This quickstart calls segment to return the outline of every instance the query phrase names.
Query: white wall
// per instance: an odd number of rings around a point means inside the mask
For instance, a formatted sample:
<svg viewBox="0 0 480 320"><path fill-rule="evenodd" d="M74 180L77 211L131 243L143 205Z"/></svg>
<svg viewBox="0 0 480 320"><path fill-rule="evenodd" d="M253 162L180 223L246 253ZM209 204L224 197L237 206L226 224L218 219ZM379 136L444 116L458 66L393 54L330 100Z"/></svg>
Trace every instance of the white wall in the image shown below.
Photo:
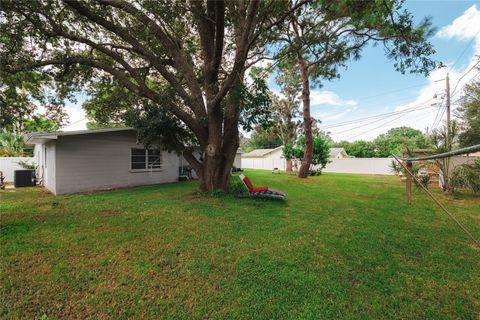
<svg viewBox="0 0 480 320"><path fill-rule="evenodd" d="M5 182L13 182L14 180L14 171L17 170L23 170L24 168L19 165L18 162L21 161L25 161L29 163L36 163L33 157L0 157L0 171L2 171L4 176L5 176Z"/></svg>
<svg viewBox="0 0 480 320"><path fill-rule="evenodd" d="M390 168L392 158L339 158L337 159L332 159L323 171L323 172L346 173L369 174L375 174L394 175ZM242 158L242 168L273 170L275 167L285 171L286 165L286 160L284 159L249 158Z"/></svg>
<svg viewBox="0 0 480 320"><path fill-rule="evenodd" d="M394 175L390 167L393 158L339 158L337 159L332 159L332 162L327 164L326 168L323 169L323 172L343 173L364 174L371 174Z"/></svg>
<svg viewBox="0 0 480 320"><path fill-rule="evenodd" d="M286 166L286 160L284 159L279 159L257 158L247 158L243 157L241 160L242 168L273 170L273 168L277 168L280 170L285 170Z"/></svg>
<svg viewBox="0 0 480 320"><path fill-rule="evenodd" d="M265 155L265 158L270 159L282 159L283 157L283 148L278 148L278 149L271 152Z"/></svg>
<svg viewBox="0 0 480 320"><path fill-rule="evenodd" d="M162 170L155 170L134 171L130 170L131 148L142 147L136 143L136 134L132 131L120 131L118 132L88 134L72 136L60 136L56 142L56 179L55 194L72 193L133 186L174 182L178 181L179 156L162 150ZM50 168L50 163L47 167L47 175Z"/></svg>

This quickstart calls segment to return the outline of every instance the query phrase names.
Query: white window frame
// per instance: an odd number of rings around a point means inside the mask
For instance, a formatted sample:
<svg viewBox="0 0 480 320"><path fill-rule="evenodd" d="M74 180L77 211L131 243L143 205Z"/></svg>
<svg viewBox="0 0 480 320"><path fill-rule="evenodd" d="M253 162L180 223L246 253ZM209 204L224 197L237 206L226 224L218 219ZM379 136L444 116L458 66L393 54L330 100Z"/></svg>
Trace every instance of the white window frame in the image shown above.
<svg viewBox="0 0 480 320"><path fill-rule="evenodd" d="M157 167L150 167L151 165L149 162L149 151L154 150L152 149L148 149L144 147L131 147L130 150L129 171L132 172L155 172L162 171L162 153L160 149L158 149L159 153L160 165ZM145 152L145 168L137 169L133 169L132 167L132 163L133 149L137 149L144 150Z"/></svg>

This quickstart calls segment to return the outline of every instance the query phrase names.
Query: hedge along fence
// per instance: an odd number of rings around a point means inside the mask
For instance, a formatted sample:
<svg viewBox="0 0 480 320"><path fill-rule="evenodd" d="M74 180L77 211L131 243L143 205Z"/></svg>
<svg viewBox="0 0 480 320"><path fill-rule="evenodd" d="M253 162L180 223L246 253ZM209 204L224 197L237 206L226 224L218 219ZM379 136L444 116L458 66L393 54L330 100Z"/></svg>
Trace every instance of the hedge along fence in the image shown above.
<svg viewBox="0 0 480 320"><path fill-rule="evenodd" d="M14 176L14 171L16 170L20 170L24 169L23 167L18 164L18 162L22 161L27 162L33 164L34 162L34 158L32 157L0 157L0 171L2 171L5 178L5 182L13 182Z"/></svg>

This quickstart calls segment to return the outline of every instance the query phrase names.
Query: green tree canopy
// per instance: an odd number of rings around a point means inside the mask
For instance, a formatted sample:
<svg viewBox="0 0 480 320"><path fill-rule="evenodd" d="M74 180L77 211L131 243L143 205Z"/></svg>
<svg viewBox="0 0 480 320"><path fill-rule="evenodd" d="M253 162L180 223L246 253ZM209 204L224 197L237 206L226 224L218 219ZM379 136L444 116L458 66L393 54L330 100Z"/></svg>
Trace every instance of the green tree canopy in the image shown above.
<svg viewBox="0 0 480 320"><path fill-rule="evenodd" d="M330 149L329 140L327 135L316 135L314 138L314 150L311 164L309 170L310 173L321 172L321 169L325 168L326 165L329 161L330 153ZM300 160L303 159L305 150L305 136L300 136L294 145L291 144L285 145L283 152L284 157L288 160L292 159L296 159Z"/></svg>
<svg viewBox="0 0 480 320"><path fill-rule="evenodd" d="M333 144L332 146L336 147L340 147L344 148L347 154L354 157L361 158L365 158L376 157L375 148L375 144L370 141L359 140L354 142L342 141Z"/></svg>
<svg viewBox="0 0 480 320"><path fill-rule="evenodd" d="M0 156L7 157L20 157L25 155L25 145L24 141L23 136L12 132L4 131L0 131Z"/></svg>
<svg viewBox="0 0 480 320"><path fill-rule="evenodd" d="M74 92L85 91L91 98L88 109L93 110L96 120L121 115L136 126L145 142L162 142L182 153L199 176L201 190L228 189L230 172L239 142L239 124L252 127L258 125L256 115L262 116L266 100L261 96L247 94L253 90L244 84L245 71L250 67L271 41L271 36L293 12L307 1L291 6L287 1L159 1L99 0L95 1L60 0L44 1L19 0L2 2L0 9L0 50L2 83L25 72L35 72L43 82L42 88L47 87L61 100L71 97ZM192 144L199 144L203 155L200 160L193 156ZM194 137L194 141L185 141L186 137ZM155 121L144 118L148 113Z"/></svg>
<svg viewBox="0 0 480 320"><path fill-rule="evenodd" d="M460 146L465 147L480 144L480 82L478 80L465 86L464 94L461 100L461 103L456 113L460 121L460 129L459 140Z"/></svg>
<svg viewBox="0 0 480 320"><path fill-rule="evenodd" d="M248 152L255 149L271 148L275 148L281 146L283 142L276 133L271 130L271 128L265 129L258 127L252 133L250 137L245 139L242 148Z"/></svg>
<svg viewBox="0 0 480 320"><path fill-rule="evenodd" d="M391 128L387 133L379 135L373 142L375 149L375 153L377 157L389 157L393 154L397 155L401 155L404 151L408 150L428 148L432 146L421 131L408 127Z"/></svg>

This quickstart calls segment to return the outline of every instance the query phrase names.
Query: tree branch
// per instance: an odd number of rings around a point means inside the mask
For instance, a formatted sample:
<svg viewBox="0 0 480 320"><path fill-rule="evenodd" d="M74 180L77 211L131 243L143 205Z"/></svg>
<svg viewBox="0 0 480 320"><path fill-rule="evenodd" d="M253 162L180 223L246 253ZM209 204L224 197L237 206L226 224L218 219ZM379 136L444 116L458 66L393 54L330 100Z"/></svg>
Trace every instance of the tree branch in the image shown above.
<svg viewBox="0 0 480 320"><path fill-rule="evenodd" d="M133 50L137 53L146 58L160 73L177 91L179 95L192 110L193 110L197 117L201 117L205 114L198 106L198 101L186 92L182 85L174 75L166 69L166 67L161 63L162 59L160 59L152 52L145 47L124 28L114 24L93 12L76 0L62 0L68 5L78 12L81 15L93 22L103 27L116 35L131 45Z"/></svg>
<svg viewBox="0 0 480 320"><path fill-rule="evenodd" d="M205 109L202 92L195 74L193 62L181 49L177 44L177 43L181 42L177 39L172 39L164 32L162 28L158 25L144 13L128 2L121 0L98 0L101 4L114 7L128 13L147 27L152 30L155 36L173 58L174 64L177 69L182 72L185 77L189 89L193 96L195 102L194 111L199 117L205 116ZM189 102L193 102L192 98Z"/></svg>

